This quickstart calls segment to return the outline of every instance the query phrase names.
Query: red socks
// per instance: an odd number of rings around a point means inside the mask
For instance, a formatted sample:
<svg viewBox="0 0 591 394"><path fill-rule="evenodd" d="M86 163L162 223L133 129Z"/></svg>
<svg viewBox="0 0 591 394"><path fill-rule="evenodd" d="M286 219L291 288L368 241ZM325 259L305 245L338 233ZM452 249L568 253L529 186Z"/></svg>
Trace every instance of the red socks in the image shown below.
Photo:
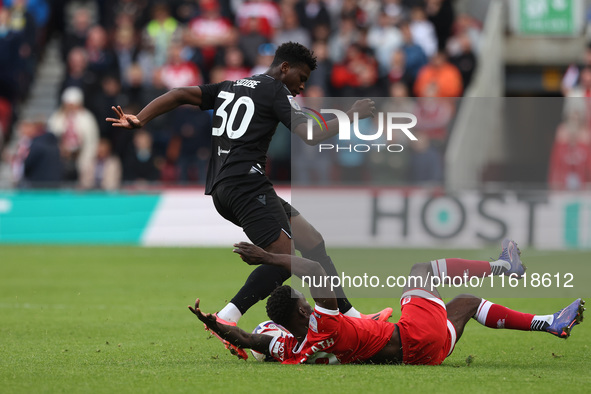
<svg viewBox="0 0 591 394"><path fill-rule="evenodd" d="M524 313L516 311L510 309L483 299L474 317L478 322L488 327L497 329L500 328L513 329L527 331L531 331L531 323L534 318L533 314Z"/></svg>

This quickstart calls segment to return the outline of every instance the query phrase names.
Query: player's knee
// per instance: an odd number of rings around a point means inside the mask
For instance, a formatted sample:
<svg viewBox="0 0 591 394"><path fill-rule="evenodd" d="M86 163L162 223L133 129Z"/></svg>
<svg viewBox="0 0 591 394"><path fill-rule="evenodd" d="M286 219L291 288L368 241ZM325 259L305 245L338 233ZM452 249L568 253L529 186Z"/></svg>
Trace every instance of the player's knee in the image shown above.
<svg viewBox="0 0 591 394"><path fill-rule="evenodd" d="M411 270L411 274L416 275L423 275L432 274L432 268L430 263L416 263L412 266Z"/></svg>
<svg viewBox="0 0 591 394"><path fill-rule="evenodd" d="M461 310L465 311L465 315L471 316L475 314L481 302L481 298L473 295L465 293L467 294L461 294L455 297L449 304L455 304L459 305Z"/></svg>
<svg viewBox="0 0 591 394"><path fill-rule="evenodd" d="M319 231L315 229L312 225L300 216L291 219L292 229L296 248L301 251L309 251L315 249L321 245L324 245L324 240Z"/></svg>

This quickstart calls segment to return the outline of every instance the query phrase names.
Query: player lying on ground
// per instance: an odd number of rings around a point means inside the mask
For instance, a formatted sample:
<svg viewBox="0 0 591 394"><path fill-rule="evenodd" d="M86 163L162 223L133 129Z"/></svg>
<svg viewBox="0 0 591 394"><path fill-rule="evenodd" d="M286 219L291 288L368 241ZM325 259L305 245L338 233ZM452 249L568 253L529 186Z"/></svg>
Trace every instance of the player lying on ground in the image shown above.
<svg viewBox="0 0 591 394"><path fill-rule="evenodd" d="M350 318L339 313L334 293L330 289L311 287L310 290L316 304L313 310L303 295L288 286L281 286L272 293L267 303L267 311L269 318L285 327L292 334L285 337L272 337L268 335L250 334L238 328L221 324L210 314L203 314L199 308L199 300L189 309L213 331L237 346L252 349L288 364L307 363L394 363L439 365L451 354L467 323L472 318L489 328L503 328L530 331L545 331L562 338L568 337L573 326L582 321L584 300L578 299L560 311L550 315L533 315L512 310L471 295L458 296L446 305L440 297L437 289L429 286L405 288L401 300L401 319L396 323ZM235 250L249 265L263 264L283 267L300 277L304 276L325 277L326 273L318 263L303 258L269 253L253 245L243 242L235 245ZM442 278L469 275L482 277L483 262L455 259L444 259L426 263L414 264L409 276L422 278L423 283L429 283L429 278L435 276ZM489 264L489 273L495 275L508 274L523 275L525 268L521 263L519 250L513 241L503 240L501 258Z"/></svg>
<svg viewBox="0 0 591 394"><path fill-rule="evenodd" d="M224 218L241 227L252 242L269 252L280 254L291 254L294 247L305 257L319 262L330 275L337 276L337 271L326 251L323 239L319 232L286 202L277 196L272 184L265 175L266 153L279 121L308 143L316 144L338 133L338 120L334 119L325 123L327 131L314 124L312 142L307 139L307 118L293 99L303 91L311 73L316 67L316 58L311 51L300 44L289 42L280 46L270 67L264 74L238 80L198 86L176 88L156 98L136 115L124 113L121 107L112 107L118 117L105 119L115 127L130 129L140 128L156 117L185 104L197 106L204 110L213 110L211 151L205 193L212 196L216 209ZM267 296L292 275L280 266L264 265L253 270L244 285L225 307L215 315L222 323L235 324L250 307ZM387 320L391 314L391 308L372 315L363 315L353 307L339 286L336 290L339 310L349 316ZM355 102L348 114L352 120L355 111L361 119L373 115L375 109L373 100L366 99ZM239 357L248 358L242 349L232 348ZM292 242L292 230L296 236Z"/></svg>

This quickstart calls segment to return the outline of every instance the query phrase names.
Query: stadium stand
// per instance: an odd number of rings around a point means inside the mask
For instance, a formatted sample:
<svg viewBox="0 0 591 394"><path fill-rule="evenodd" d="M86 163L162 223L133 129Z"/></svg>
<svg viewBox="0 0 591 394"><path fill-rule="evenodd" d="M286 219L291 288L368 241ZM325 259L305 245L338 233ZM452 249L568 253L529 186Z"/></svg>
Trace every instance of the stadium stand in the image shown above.
<svg viewBox="0 0 591 394"><path fill-rule="evenodd" d="M0 125L4 142L3 164L0 176L3 185L19 185L8 169L15 156L19 136L13 131L19 119L36 121L40 126L58 106L62 92L69 87L81 88L84 98L84 107L91 111L99 125L100 137L108 141L122 165L123 185L132 182L127 166L136 149L133 136L112 131L103 120L111 104L120 104L126 111L136 112L151 99L174 86L214 82L262 72L268 65L276 45L291 40L307 43L318 53L319 67L306 88L311 95L339 96L388 97L397 89L409 96L429 97L437 105L433 113L450 119L436 134L422 130L431 142L412 151L413 160L433 150L434 162L445 162L444 172L423 171L419 177L394 160L391 164L392 184L411 183L417 180L439 183L457 179L479 181L489 162L497 159L502 140L488 142L495 147L489 154L473 158L481 172L464 175L470 166L458 164L457 153L467 141L486 140L484 131L464 139L453 136L463 134L478 117L473 111L438 97L467 95L500 97L504 95L504 59L492 55L502 53L504 46L513 47L520 37L504 38L506 8L502 1L400 0L337 1L333 0L176 0L172 1L142 0L4 0L0 8ZM149 177L154 183L179 184L197 184L202 182L207 159L204 142L192 135L203 130L203 120L194 111L181 115L182 123L165 116L147 126L156 176ZM374 171L375 163L344 158L323 169L321 178L343 183L351 173L356 184L383 184L385 180ZM278 138L269 155L272 180L280 183L290 181L289 144ZM514 50L506 56L515 63L524 62ZM584 39L579 35L568 42L574 48ZM438 173L432 178L424 179L427 173ZM301 150L296 147L292 152L297 156ZM77 178L68 188L82 181ZM304 177L312 182L318 177Z"/></svg>

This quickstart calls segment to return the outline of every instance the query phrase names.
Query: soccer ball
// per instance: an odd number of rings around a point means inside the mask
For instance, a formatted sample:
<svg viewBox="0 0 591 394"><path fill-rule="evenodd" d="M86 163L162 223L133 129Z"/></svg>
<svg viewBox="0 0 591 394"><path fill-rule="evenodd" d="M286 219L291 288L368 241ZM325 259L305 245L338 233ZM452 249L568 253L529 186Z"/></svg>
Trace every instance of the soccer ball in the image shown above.
<svg viewBox="0 0 591 394"><path fill-rule="evenodd" d="M272 336L277 337L284 337L288 335L289 331L282 326L277 324L270 320L259 323L253 331L253 334L263 334ZM266 356L266 355L251 349L251 353L256 360L261 362L268 361L275 361L274 357Z"/></svg>

